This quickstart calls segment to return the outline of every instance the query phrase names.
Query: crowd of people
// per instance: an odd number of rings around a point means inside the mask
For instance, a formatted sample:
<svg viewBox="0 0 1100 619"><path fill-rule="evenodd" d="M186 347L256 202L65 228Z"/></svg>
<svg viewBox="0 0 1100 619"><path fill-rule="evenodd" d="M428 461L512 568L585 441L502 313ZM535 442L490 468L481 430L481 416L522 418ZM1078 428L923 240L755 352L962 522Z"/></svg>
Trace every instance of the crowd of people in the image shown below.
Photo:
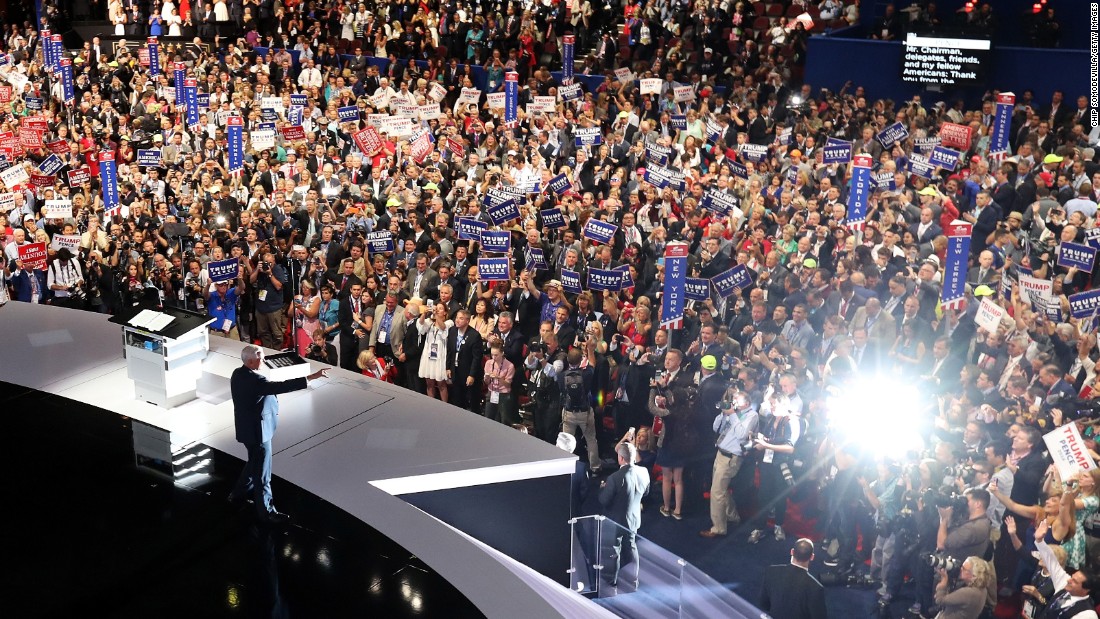
<svg viewBox="0 0 1100 619"><path fill-rule="evenodd" d="M11 25L0 76L12 89L2 119L0 178L13 181L0 208L0 306L9 300L112 313L137 305L173 305L214 316L213 333L280 349L389 381L555 442L562 431L580 437L579 450L593 475L607 474L624 452L652 471L656 518L710 511L706 539L743 531L751 543L783 539L790 504L817 511L830 565L842 578L869 568L884 601L911 595L918 614L976 618L999 599L1050 617L1092 606L1100 541L1096 470L1060 477L1041 438L1056 428L1075 424L1094 460L1099 416L1095 322L1072 311L1067 297L1091 289L1094 270L1060 265L1060 246L1094 240L1100 171L1086 96L1018 94L1011 115L1009 153L990 153L997 92L979 102L896 100L849 83L837 91L799 82L807 34L801 21L776 19L757 29L751 3L654 1L609 8L586 1L537 4L237 3L246 36L163 50L157 76L129 48L93 41L74 51L74 102L66 104L60 78L47 77L35 28ZM830 398L883 377L919 387L923 449L885 450L834 430ZM687 277L714 281L743 266L748 279L730 291L710 283L690 294L680 316L667 317L666 288L667 248L687 244ZM873 158L875 183L861 224L848 212L852 165L822 160L831 139ZM947 231L957 219L973 224L964 299L950 308L940 302L950 257ZM920 155L947 122L971 130L957 166L923 173ZM578 37L578 73L606 78L574 99L561 99L560 38L571 31ZM210 99L193 125L176 100L175 61ZM512 70L520 73L516 120L490 100ZM105 209L100 156L106 152L117 168L118 208ZM243 118L243 163L231 171L227 119ZM508 258L507 279L496 281L478 268L486 258ZM478 232L505 232L506 251L486 251ZM212 278L208 265L232 259L239 264L237 277ZM367 153L354 135L374 125L381 140ZM489 87L474 91L469 65L485 65ZM845 3L827 0L806 9L852 15ZM56 200L71 200L71 217L45 217ZM27 264L33 243L48 245L46 263ZM514 199L514 215L494 220L501 197ZM909 134L891 143L879 134L896 122ZM982 303L1000 308L998 323L978 319ZM659 91L641 93L646 78L660 79ZM301 126L305 137L284 137L288 126ZM137 154L157 149L155 166ZM275 139L256 140L273 122Z"/></svg>

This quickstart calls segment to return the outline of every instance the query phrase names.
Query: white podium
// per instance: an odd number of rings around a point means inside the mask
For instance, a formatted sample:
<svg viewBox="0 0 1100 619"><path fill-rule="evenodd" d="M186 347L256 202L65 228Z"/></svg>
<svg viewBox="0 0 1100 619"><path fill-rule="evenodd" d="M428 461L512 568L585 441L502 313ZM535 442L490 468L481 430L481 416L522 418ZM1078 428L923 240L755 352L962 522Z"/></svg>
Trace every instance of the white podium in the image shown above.
<svg viewBox="0 0 1100 619"><path fill-rule="evenodd" d="M135 382L135 398L169 409L195 399L197 384L202 372L202 363L209 349L209 336L207 328L213 318L176 308L167 307L160 311L136 308L125 311L111 318L111 322L121 325L128 377Z"/></svg>

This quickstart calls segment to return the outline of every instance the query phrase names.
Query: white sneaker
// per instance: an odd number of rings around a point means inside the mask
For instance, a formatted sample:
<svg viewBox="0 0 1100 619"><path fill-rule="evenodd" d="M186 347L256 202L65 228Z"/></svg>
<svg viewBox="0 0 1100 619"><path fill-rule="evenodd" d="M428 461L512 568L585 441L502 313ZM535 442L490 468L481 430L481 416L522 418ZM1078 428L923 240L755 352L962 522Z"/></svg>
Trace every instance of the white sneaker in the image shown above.
<svg viewBox="0 0 1100 619"><path fill-rule="evenodd" d="M761 540L765 533L763 529L754 529L751 533L748 539L748 543L752 544L756 544Z"/></svg>
<svg viewBox="0 0 1100 619"><path fill-rule="evenodd" d="M777 541L785 541L785 534L781 526L777 525L774 528L774 536Z"/></svg>

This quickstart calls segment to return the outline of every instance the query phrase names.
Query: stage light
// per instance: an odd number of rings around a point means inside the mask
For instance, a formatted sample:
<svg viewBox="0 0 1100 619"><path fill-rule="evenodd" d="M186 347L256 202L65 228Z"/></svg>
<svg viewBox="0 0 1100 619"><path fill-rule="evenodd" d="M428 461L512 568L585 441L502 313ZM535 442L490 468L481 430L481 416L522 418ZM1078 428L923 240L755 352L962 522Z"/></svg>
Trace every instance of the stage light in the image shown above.
<svg viewBox="0 0 1100 619"><path fill-rule="evenodd" d="M789 102L790 106L798 106L802 104L802 99L800 95L792 95Z"/></svg>
<svg viewBox="0 0 1100 619"><path fill-rule="evenodd" d="M923 416L922 398L914 385L890 376L874 376L861 378L841 386L827 400L830 430L838 443L851 444L874 456L891 456L899 457L907 451L923 449L924 443L921 434Z"/></svg>

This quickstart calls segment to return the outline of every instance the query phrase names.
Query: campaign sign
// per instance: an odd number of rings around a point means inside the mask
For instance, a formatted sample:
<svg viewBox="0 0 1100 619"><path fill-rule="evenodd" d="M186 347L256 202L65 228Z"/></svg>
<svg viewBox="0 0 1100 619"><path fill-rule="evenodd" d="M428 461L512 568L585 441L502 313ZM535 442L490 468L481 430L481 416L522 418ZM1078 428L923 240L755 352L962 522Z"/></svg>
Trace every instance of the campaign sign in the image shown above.
<svg viewBox="0 0 1100 619"><path fill-rule="evenodd" d="M729 166L731 172L733 175L742 179L748 179L748 170L746 166L738 161L729 160L725 163Z"/></svg>
<svg viewBox="0 0 1100 619"><path fill-rule="evenodd" d="M460 139L453 137L447 137L446 148L452 153L455 158L460 160L466 158L466 151L465 146Z"/></svg>
<svg viewBox="0 0 1100 619"><path fill-rule="evenodd" d="M208 262L207 268L210 281L214 283L234 280L238 277L240 264L238 259L231 258L225 260Z"/></svg>
<svg viewBox="0 0 1100 619"><path fill-rule="evenodd" d="M601 131L599 127L591 127L587 128L576 128L574 131L575 143L576 147L598 145L602 143Z"/></svg>
<svg viewBox="0 0 1100 619"><path fill-rule="evenodd" d="M969 126L952 123L944 123L939 130L939 134L941 142L944 146L950 147L958 150L965 151L969 149L972 135L972 130Z"/></svg>
<svg viewBox="0 0 1100 619"><path fill-rule="evenodd" d="M927 179L933 178L936 166L931 163L928 159L920 155L914 153L910 157L908 164L908 171L912 174Z"/></svg>
<svg viewBox="0 0 1100 619"><path fill-rule="evenodd" d="M447 93L446 88L441 84L437 82L433 82L429 94L429 98L438 103L438 102L443 100Z"/></svg>
<svg viewBox="0 0 1100 619"><path fill-rule="evenodd" d="M897 143L902 142L908 138L909 134L904 124L899 121L885 128L882 132L877 134L876 139L881 143L884 148L888 149Z"/></svg>
<svg viewBox="0 0 1100 619"><path fill-rule="evenodd" d="M988 332L993 332L997 330L1005 313L1004 309L991 300L991 297L984 297L974 318L976 324Z"/></svg>
<svg viewBox="0 0 1100 619"><path fill-rule="evenodd" d="M1076 476L1078 472L1094 470L1096 466L1088 451L1088 444L1083 440L1075 423L1067 423L1043 436L1044 442L1062 480L1068 480Z"/></svg>
<svg viewBox="0 0 1100 619"><path fill-rule="evenodd" d="M139 149L137 152L137 163L139 166L158 167L161 165L161 149Z"/></svg>
<svg viewBox="0 0 1100 619"><path fill-rule="evenodd" d="M1068 242L1064 242L1059 245L1057 260L1057 265L1067 268L1077 268L1078 270L1091 273L1096 259L1097 249L1091 246Z"/></svg>
<svg viewBox="0 0 1100 619"><path fill-rule="evenodd" d="M885 172L874 175L873 179L876 190L887 191L896 191L897 189L896 179L893 173L888 172Z"/></svg>
<svg viewBox="0 0 1100 619"><path fill-rule="evenodd" d="M290 105L295 106L299 106L304 107L308 104L308 99L307 95L303 94L290 94Z"/></svg>
<svg viewBox="0 0 1100 619"><path fill-rule="evenodd" d="M68 185L71 187L78 187L90 181L90 172L86 169L82 168L75 170L71 170L67 172Z"/></svg>
<svg viewBox="0 0 1100 619"><path fill-rule="evenodd" d="M689 102L695 100L695 94L692 89L692 86L688 85L684 86L674 86L673 90L674 92L674 99L676 103L685 102Z"/></svg>
<svg viewBox="0 0 1100 619"><path fill-rule="evenodd" d="M621 83L631 82L635 79L633 73L629 67L622 67L614 70L615 79Z"/></svg>
<svg viewBox="0 0 1100 619"><path fill-rule="evenodd" d="M667 166L672 152L671 147L663 146L654 143L645 145L645 157L647 162L653 163L659 166Z"/></svg>
<svg viewBox="0 0 1100 619"><path fill-rule="evenodd" d="M28 174L22 165L15 165L0 172L0 178L6 187L10 190L17 185L21 184L29 180Z"/></svg>
<svg viewBox="0 0 1100 619"><path fill-rule="evenodd" d="M374 231L366 234L365 239L368 250L368 254L375 254L393 252L395 246L393 237L390 231L386 230L384 231Z"/></svg>
<svg viewBox="0 0 1100 619"><path fill-rule="evenodd" d="M67 235L58 234L53 237L50 246L51 249L58 250L65 248L70 250L75 255L79 253L80 245L80 236L75 234Z"/></svg>
<svg viewBox="0 0 1100 619"><path fill-rule="evenodd" d="M24 100L26 106L28 110L39 111L43 109L43 99L40 97L25 97Z"/></svg>
<svg viewBox="0 0 1100 619"><path fill-rule="evenodd" d="M851 229L862 229L866 219L866 214L870 190L870 178L873 159L869 155L861 154L853 158L851 183L847 203L847 217L846 226Z"/></svg>
<svg viewBox="0 0 1100 619"><path fill-rule="evenodd" d="M511 233L507 231L491 231L487 230L480 233L480 241L483 251L497 253L509 253L511 244Z"/></svg>
<svg viewBox="0 0 1100 619"><path fill-rule="evenodd" d="M713 285L715 290L721 297L726 298L733 294L735 289L745 290L753 285L753 281L747 268L743 265L736 265L730 269L714 277L710 281Z"/></svg>
<svg viewBox="0 0 1100 619"><path fill-rule="evenodd" d="M37 188L41 188L52 187L56 181L56 177L52 175L32 174L30 176L30 181L31 185Z"/></svg>
<svg viewBox="0 0 1100 619"><path fill-rule="evenodd" d="M455 223L455 227L457 234L459 240L468 240L479 241L481 233L488 228L488 223L471 218L461 217L456 219Z"/></svg>
<svg viewBox="0 0 1100 619"><path fill-rule="evenodd" d="M544 253L541 248L529 248L527 252L527 257L525 267L528 271L535 270L547 270L547 265Z"/></svg>
<svg viewBox="0 0 1100 619"><path fill-rule="evenodd" d="M65 219L73 216L73 209L71 200L63 199L46 200L44 204L44 217L47 219Z"/></svg>
<svg viewBox="0 0 1100 619"><path fill-rule="evenodd" d="M915 138L913 141L913 151L927 156L935 147L940 145L940 139L937 137L927 137L923 138Z"/></svg>
<svg viewBox="0 0 1100 619"><path fill-rule="evenodd" d="M481 281L508 281L511 279L510 266L510 258L506 257L488 258L483 257L478 259L477 263L479 279Z"/></svg>
<svg viewBox="0 0 1100 619"><path fill-rule="evenodd" d="M624 264L614 268L622 273L621 289L634 288L635 283L630 273L630 264Z"/></svg>
<svg viewBox="0 0 1100 619"><path fill-rule="evenodd" d="M588 290L611 291L619 291L622 287L622 280L623 272L615 269L600 269L590 268L588 271Z"/></svg>
<svg viewBox="0 0 1100 619"><path fill-rule="evenodd" d="M602 221L595 218L590 218L582 231L582 237L603 244L609 244L614 235L617 230L617 226L608 222Z"/></svg>
<svg viewBox="0 0 1100 619"><path fill-rule="evenodd" d="M52 154L65 154L69 152L68 142L59 139L51 142L47 142L45 146Z"/></svg>
<svg viewBox="0 0 1100 619"><path fill-rule="evenodd" d="M566 101L570 101L580 99L583 94L579 83L568 85L563 85L558 89L558 93L561 100Z"/></svg>
<svg viewBox="0 0 1100 619"><path fill-rule="evenodd" d="M550 180L547 187L557 195L561 195L567 192L572 188L572 184L568 177L565 173L562 173Z"/></svg>
<svg viewBox="0 0 1100 619"><path fill-rule="evenodd" d="M338 117L341 122L357 122L359 119L359 108L355 105L338 108Z"/></svg>
<svg viewBox="0 0 1100 619"><path fill-rule="evenodd" d="M757 163L764 161L767 157L768 151L768 147L765 145L749 144L742 144L740 148L741 155L745 160Z"/></svg>
<svg viewBox="0 0 1100 619"><path fill-rule="evenodd" d="M43 143L42 138L43 132L34 129L25 125L20 127L19 132L19 142L24 148L33 150L43 148Z"/></svg>
<svg viewBox="0 0 1100 619"><path fill-rule="evenodd" d="M560 273L560 280L564 291L573 294L579 294L582 290L579 273L578 272L566 269L562 269Z"/></svg>
<svg viewBox="0 0 1100 619"><path fill-rule="evenodd" d="M710 296L710 281L704 278L689 278L685 278L685 295L688 300L703 301L707 300Z"/></svg>
<svg viewBox="0 0 1100 619"><path fill-rule="evenodd" d="M486 209L486 214L495 225L500 225L506 222L520 217L517 205L514 199L510 199L501 203L491 206Z"/></svg>
<svg viewBox="0 0 1100 619"><path fill-rule="evenodd" d="M261 120L267 122L275 122L278 118L278 113L272 108L261 108Z"/></svg>
<svg viewBox="0 0 1100 619"><path fill-rule="evenodd" d="M958 151L942 146L935 146L929 156L929 162L934 165L941 167L947 170L953 171L957 166L962 154Z"/></svg>
<svg viewBox="0 0 1100 619"><path fill-rule="evenodd" d="M47 246L45 242L40 242L20 246L18 249L18 257L22 261L24 269L31 270L41 270L45 269L47 261Z"/></svg>
<svg viewBox="0 0 1100 619"><path fill-rule="evenodd" d="M646 167L645 178L646 182L662 188L668 186L682 192L685 188L685 179L681 173L662 167L656 166Z"/></svg>
<svg viewBox="0 0 1100 619"><path fill-rule="evenodd" d="M678 115L670 115L670 124L671 128L679 130L687 130L687 119L686 115L676 114Z"/></svg>
<svg viewBox="0 0 1100 619"><path fill-rule="evenodd" d="M566 226L563 214L558 208L543 209L540 212L544 229L545 228L552 229L562 228Z"/></svg>
<svg viewBox="0 0 1100 619"><path fill-rule="evenodd" d="M708 188L704 193L701 200L701 206L704 208L720 215L728 214L732 209L739 208L740 204L737 197L725 191L715 188Z"/></svg>
<svg viewBox="0 0 1100 619"><path fill-rule="evenodd" d="M841 144L826 144L823 150L822 163L826 164L841 163L847 163L851 160L852 154L852 144L849 142L844 142Z"/></svg>
<svg viewBox="0 0 1100 619"><path fill-rule="evenodd" d="M1096 227L1085 230L1085 240L1088 245L1095 248L1100 248L1100 227Z"/></svg>
<svg viewBox="0 0 1100 619"><path fill-rule="evenodd" d="M287 114L287 122L293 125L301 125L303 122L304 112L304 108L299 106L291 106Z"/></svg>
<svg viewBox="0 0 1100 619"><path fill-rule="evenodd" d="M253 148L258 151L275 147L275 130L265 129L253 131L250 136L250 141Z"/></svg>
<svg viewBox="0 0 1100 619"><path fill-rule="evenodd" d="M369 126L354 134L353 139L360 152L368 156L372 156L383 148L383 141L377 130L374 126Z"/></svg>
<svg viewBox="0 0 1100 619"><path fill-rule="evenodd" d="M305 139L305 131L303 127L299 126L284 126L279 129L283 136L288 141L296 141Z"/></svg>
<svg viewBox="0 0 1100 619"><path fill-rule="evenodd" d="M643 78L639 80L640 91L641 95L652 94L659 95L662 87L662 80L659 78Z"/></svg>
<svg viewBox="0 0 1100 619"><path fill-rule="evenodd" d="M43 174L50 175L54 175L64 167L64 162L55 154L51 154L38 165L39 169Z"/></svg>
<svg viewBox="0 0 1100 619"><path fill-rule="evenodd" d="M1100 288L1078 293L1069 296L1070 312L1073 317L1079 319L1086 318L1091 316L1100 309Z"/></svg>

